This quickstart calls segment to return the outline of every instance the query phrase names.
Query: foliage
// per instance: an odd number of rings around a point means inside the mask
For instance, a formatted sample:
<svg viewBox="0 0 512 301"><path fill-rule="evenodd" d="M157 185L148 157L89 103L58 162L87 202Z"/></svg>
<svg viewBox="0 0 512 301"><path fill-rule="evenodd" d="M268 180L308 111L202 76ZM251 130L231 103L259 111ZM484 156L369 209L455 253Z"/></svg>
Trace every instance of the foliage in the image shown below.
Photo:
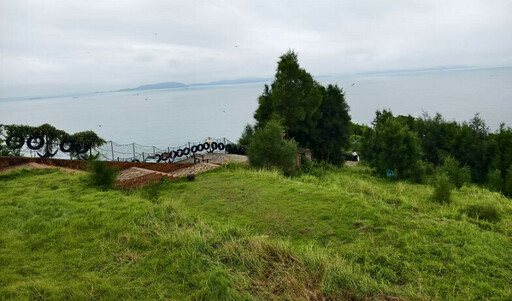
<svg viewBox="0 0 512 301"><path fill-rule="evenodd" d="M245 146L249 146L250 144L250 142L254 134L254 130L252 126L249 124L247 124L244 129L242 133L241 137L238 142L239 145Z"/></svg>
<svg viewBox="0 0 512 301"><path fill-rule="evenodd" d="M422 154L420 142L416 134L410 130L408 126L404 124L398 119L393 117L390 111L385 110L381 112L377 111L374 123L374 131L368 132L364 139L363 152L370 165L375 168L379 175L385 175L387 170L393 170L396 177L400 179L410 178L416 181L421 181L424 171L420 162Z"/></svg>
<svg viewBox="0 0 512 301"><path fill-rule="evenodd" d="M349 108L345 100L343 92L338 86L328 85L326 89L322 88L323 96L321 104L319 109L320 113L317 125L314 131L312 147L313 151L320 160L328 162L333 161L338 164L344 162L341 149L346 148L350 145L350 122L351 118L349 114Z"/></svg>
<svg viewBox="0 0 512 301"><path fill-rule="evenodd" d="M433 191L432 199L437 202L442 204L446 204L451 203L451 191L453 186L448 175L444 173L435 175L431 181L434 188L434 193Z"/></svg>
<svg viewBox="0 0 512 301"><path fill-rule="evenodd" d="M512 198L512 166L511 164L509 168L508 168L506 177L504 185L504 194L507 196Z"/></svg>
<svg viewBox="0 0 512 301"><path fill-rule="evenodd" d="M106 141L98 136L97 135L97 134L92 131L85 131L81 132L78 132L70 136L68 136L71 140L75 146L84 146L90 149L91 150L99 146L103 145ZM75 149L72 153L72 157L77 157L79 155Z"/></svg>
<svg viewBox="0 0 512 301"><path fill-rule="evenodd" d="M272 167L276 167L286 172L292 170L295 164L297 149L297 145L293 139L287 140L283 138L283 127L276 121L270 121L265 124L265 126L256 130L250 144L247 152L251 165L258 167L264 167L268 168Z"/></svg>
<svg viewBox="0 0 512 301"><path fill-rule="evenodd" d="M445 158L443 165L438 168L438 172L443 174L443 173L447 175L451 183L458 189L459 189L466 183L471 181L470 169L466 166L462 167L459 166L459 162L451 156Z"/></svg>
<svg viewBox="0 0 512 301"><path fill-rule="evenodd" d="M467 206L463 209L461 211L471 218L484 220L493 223L499 222L501 218L500 214L498 210L494 205L486 203L479 203L475 204L471 204Z"/></svg>
<svg viewBox="0 0 512 301"><path fill-rule="evenodd" d="M88 177L89 183L93 186L98 187L102 189L110 189L114 187L118 173L118 168L110 167L106 161L100 161L90 160L87 165L87 169L89 173Z"/></svg>
<svg viewBox="0 0 512 301"><path fill-rule="evenodd" d="M313 144L313 131L316 127L321 114L319 109L322 101L322 90L319 84L315 81L311 75L299 66L297 54L293 51L289 51L280 57L274 81L269 88L266 84L263 94L259 98L259 106L256 111L254 116L257 121L257 128L261 128L269 121L275 119L279 120L282 124L288 137L295 139L301 147L311 147Z"/></svg>
<svg viewBox="0 0 512 301"><path fill-rule="evenodd" d="M20 156L20 148L14 147L3 146L4 139L1 138L1 136L7 137L12 136L20 137L23 141L24 144L30 136L42 135L44 142L44 149L47 154L53 152L60 142L64 139L68 139L75 145L86 146L92 149L97 147L105 143L105 140L97 136L97 134L92 131L79 132L72 135L69 134L64 131L60 130L49 124L45 124L35 127L24 125L0 125L0 154L5 155L13 155ZM77 157L78 154L76 150L72 152L72 156Z"/></svg>
<svg viewBox="0 0 512 301"><path fill-rule="evenodd" d="M501 174L500 170L496 169L489 171L487 177L487 185L486 185L491 191L502 192L504 187L504 181L501 175Z"/></svg>

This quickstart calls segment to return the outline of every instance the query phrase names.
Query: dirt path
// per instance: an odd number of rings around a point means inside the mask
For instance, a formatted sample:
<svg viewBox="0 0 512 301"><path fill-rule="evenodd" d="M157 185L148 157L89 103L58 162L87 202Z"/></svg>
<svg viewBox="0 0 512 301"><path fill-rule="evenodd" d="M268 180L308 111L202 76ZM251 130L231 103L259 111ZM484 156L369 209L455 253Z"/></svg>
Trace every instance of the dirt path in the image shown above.
<svg viewBox="0 0 512 301"><path fill-rule="evenodd" d="M174 176L179 177L185 176L190 173L196 174L220 167L220 165L216 164L201 162L203 163L198 163L194 165L177 170L169 173L170 174Z"/></svg>

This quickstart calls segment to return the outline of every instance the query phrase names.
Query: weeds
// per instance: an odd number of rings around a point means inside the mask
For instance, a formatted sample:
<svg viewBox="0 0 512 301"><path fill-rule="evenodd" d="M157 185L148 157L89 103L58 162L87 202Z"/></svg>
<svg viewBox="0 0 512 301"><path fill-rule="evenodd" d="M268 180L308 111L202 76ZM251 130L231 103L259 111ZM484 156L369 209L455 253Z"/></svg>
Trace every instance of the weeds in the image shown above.
<svg viewBox="0 0 512 301"><path fill-rule="evenodd" d="M98 187L102 189L110 189L114 187L118 173L118 169L108 166L107 161L89 161L87 165L87 169L89 173L88 177L88 181L92 187L93 186Z"/></svg>

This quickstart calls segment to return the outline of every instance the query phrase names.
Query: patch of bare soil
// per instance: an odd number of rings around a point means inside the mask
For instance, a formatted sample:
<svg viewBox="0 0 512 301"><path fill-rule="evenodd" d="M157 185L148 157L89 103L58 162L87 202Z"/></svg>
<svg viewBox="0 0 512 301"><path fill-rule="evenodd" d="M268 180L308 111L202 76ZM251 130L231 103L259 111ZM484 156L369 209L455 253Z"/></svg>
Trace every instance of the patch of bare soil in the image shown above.
<svg viewBox="0 0 512 301"><path fill-rule="evenodd" d="M85 171L68 168L60 167L52 165L45 164L33 162L29 162L31 163L17 165L8 167L0 170L0 173L5 173L19 169L24 168L33 168L46 169L57 168L57 169L69 172L79 173L83 173Z"/></svg>

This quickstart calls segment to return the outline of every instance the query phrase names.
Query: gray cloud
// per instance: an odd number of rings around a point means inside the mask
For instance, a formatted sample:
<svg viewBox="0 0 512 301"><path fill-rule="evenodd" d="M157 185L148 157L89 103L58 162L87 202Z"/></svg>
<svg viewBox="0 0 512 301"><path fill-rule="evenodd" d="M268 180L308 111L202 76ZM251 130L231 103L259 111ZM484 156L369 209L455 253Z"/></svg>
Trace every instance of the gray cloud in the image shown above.
<svg viewBox="0 0 512 301"><path fill-rule="evenodd" d="M279 55L289 49L297 50L302 65L313 74L330 74L460 65L483 66L512 66L512 19L508 16L512 8L512 2L507 0L497 1L456 0L448 1L370 1L176 1L114 1L2 0L0 4L0 97L31 92L89 91L119 88L158 81L173 81L194 82L254 76L273 76Z"/></svg>

